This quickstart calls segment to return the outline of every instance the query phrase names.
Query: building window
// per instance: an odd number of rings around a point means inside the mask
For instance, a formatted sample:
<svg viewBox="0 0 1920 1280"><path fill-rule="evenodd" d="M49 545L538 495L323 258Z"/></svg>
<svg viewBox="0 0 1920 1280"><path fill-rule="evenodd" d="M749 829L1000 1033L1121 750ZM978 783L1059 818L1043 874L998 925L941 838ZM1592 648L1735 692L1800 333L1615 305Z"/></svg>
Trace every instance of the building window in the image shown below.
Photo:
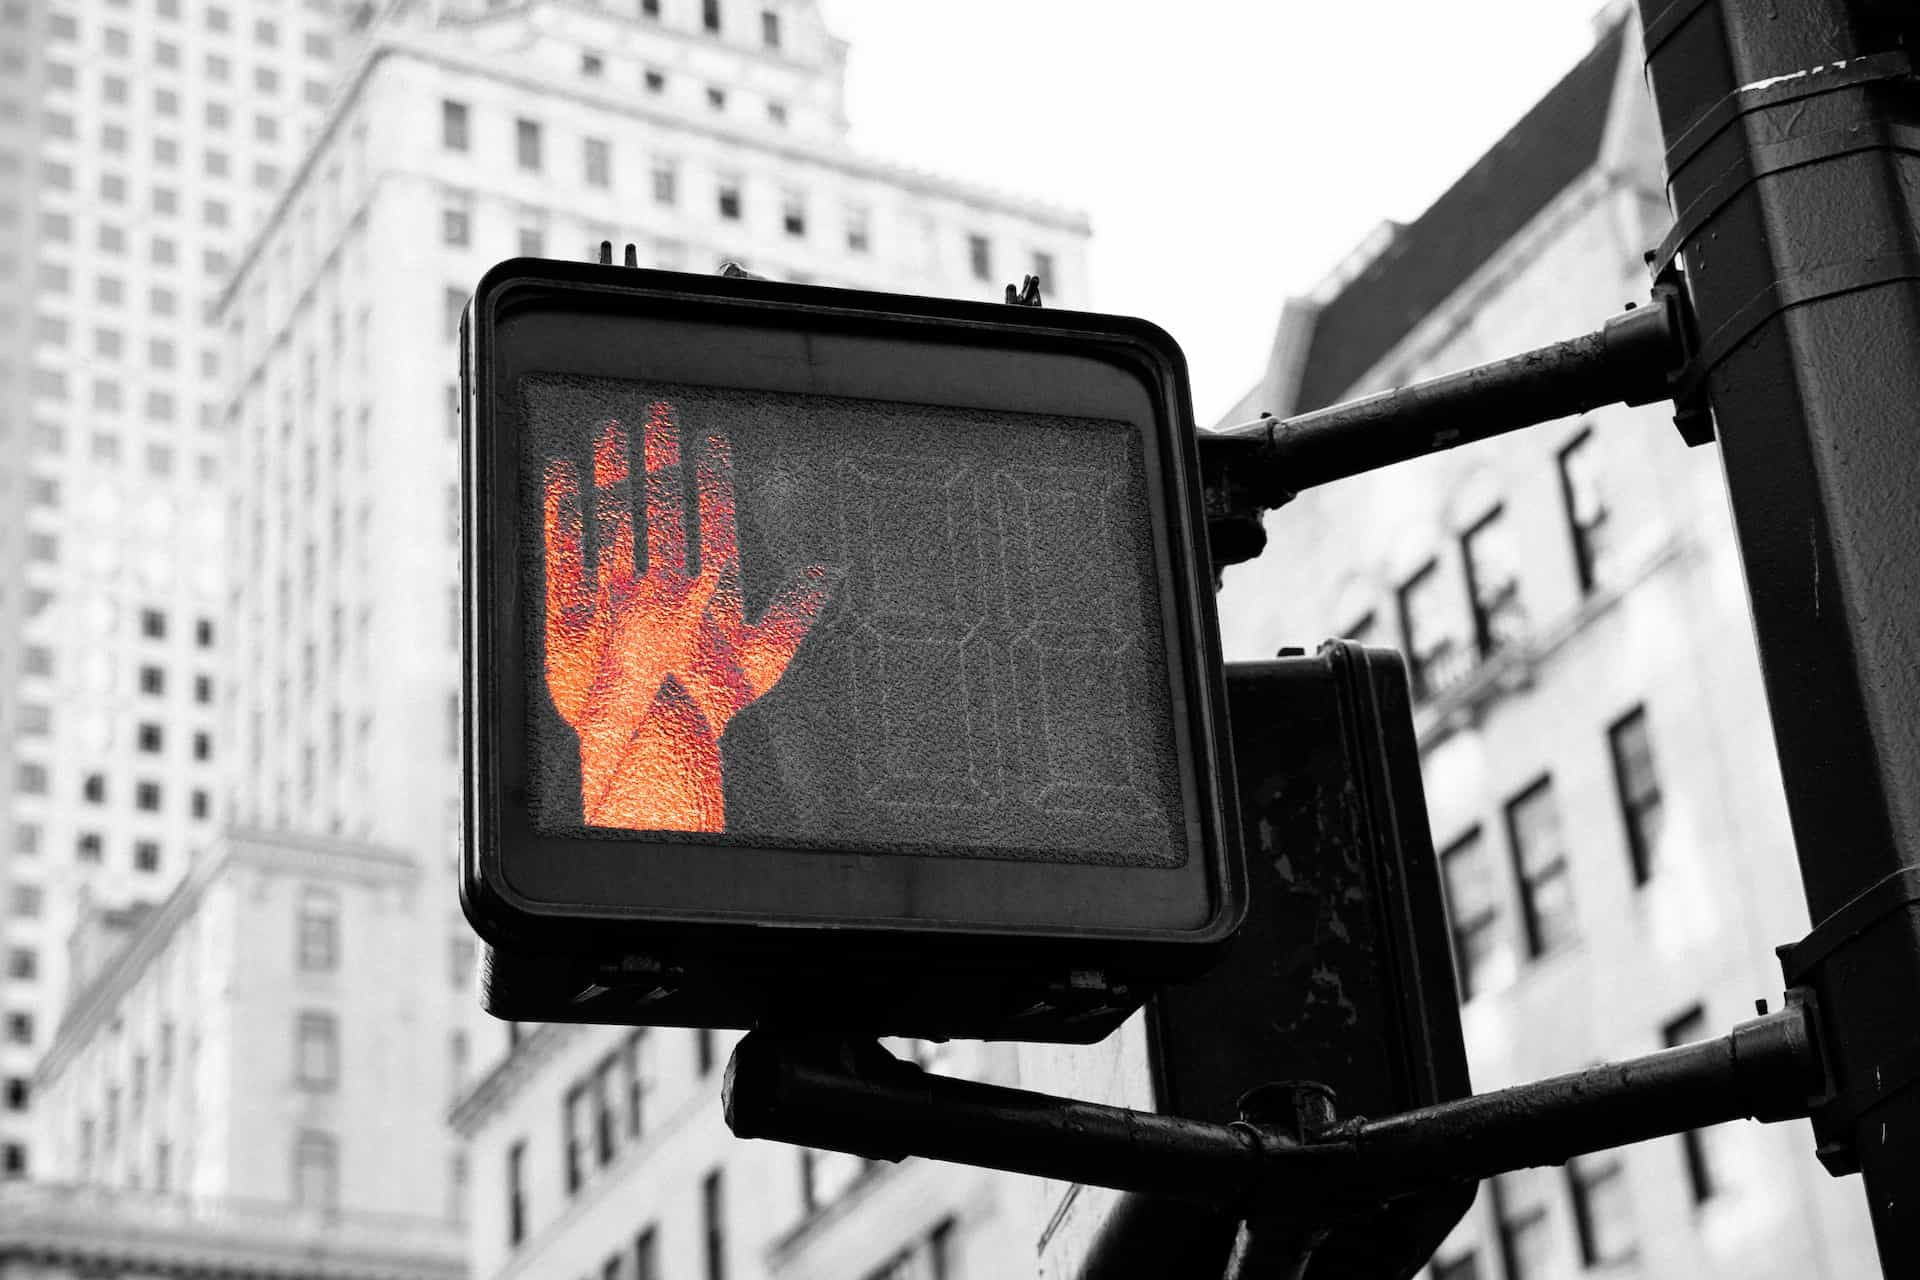
<svg viewBox="0 0 1920 1280"><path fill-rule="evenodd" d="M716 111L724 111L727 100L726 90L717 86L709 86L706 90L706 95L710 108Z"/></svg>
<svg viewBox="0 0 1920 1280"><path fill-rule="evenodd" d="M761 15L762 38L764 46L776 49L782 47L780 15L774 10L764 10Z"/></svg>
<svg viewBox="0 0 1920 1280"><path fill-rule="evenodd" d="M642 17L650 19L658 19L660 15L660 0L639 0L639 10Z"/></svg>
<svg viewBox="0 0 1920 1280"><path fill-rule="evenodd" d="M587 1143L587 1100L584 1086L576 1085L566 1093L563 1103L563 1128L566 1190L569 1195L576 1194L584 1183L584 1162Z"/></svg>
<svg viewBox="0 0 1920 1280"><path fill-rule="evenodd" d="M870 248L870 213L867 209L856 208L847 210L846 225L846 241L849 252L860 253L868 253Z"/></svg>
<svg viewBox="0 0 1920 1280"><path fill-rule="evenodd" d="M104 803L106 796L106 781L102 773L90 773L82 781L82 799L89 803Z"/></svg>
<svg viewBox="0 0 1920 1280"><path fill-rule="evenodd" d="M339 1046L336 1020L332 1014L318 1011L303 1011L297 1016L296 1065L297 1084L309 1090L331 1090L337 1086L339 1069Z"/></svg>
<svg viewBox="0 0 1920 1280"><path fill-rule="evenodd" d="M4 1108L11 1112L21 1112L27 1110L30 1094L30 1086L28 1078L15 1076L7 1078L4 1091Z"/></svg>
<svg viewBox="0 0 1920 1280"><path fill-rule="evenodd" d="M720 0L702 0L702 23L705 30L710 33L719 34L722 28Z"/></svg>
<svg viewBox="0 0 1920 1280"><path fill-rule="evenodd" d="M516 1246L525 1239L527 1224L527 1210L525 1176L526 1141L522 1140L513 1143L507 1151L507 1230L509 1247Z"/></svg>
<svg viewBox="0 0 1920 1280"><path fill-rule="evenodd" d="M27 1151L23 1144L15 1142L9 1142L0 1147L0 1174L8 1178L24 1178L28 1169Z"/></svg>
<svg viewBox="0 0 1920 1280"><path fill-rule="evenodd" d="M677 169L673 164L665 162L656 162L651 171L652 196L655 202L664 205L674 205L677 199Z"/></svg>
<svg viewBox="0 0 1920 1280"><path fill-rule="evenodd" d="M614 1095L617 1055L609 1054L597 1064L590 1079L590 1090L592 1106L594 1145L597 1166L604 1168L612 1162L618 1147L619 1127L615 1110L616 1102Z"/></svg>
<svg viewBox="0 0 1920 1280"><path fill-rule="evenodd" d="M25 947L14 947L9 950L8 957L7 971L9 978L22 981L35 981L38 975L38 956L35 950Z"/></svg>
<svg viewBox="0 0 1920 1280"><path fill-rule="evenodd" d="M144 753L158 753L162 751L163 743L163 730L160 724L149 722L143 722L138 725L136 732L137 749Z"/></svg>
<svg viewBox="0 0 1920 1280"><path fill-rule="evenodd" d="M1692 1204L1703 1204L1721 1191L1719 1171L1713 1158L1708 1139L1710 1131L1690 1130L1680 1134L1685 1170ZM1702 1039L1706 1033L1705 1011L1702 1006L1696 1005L1665 1024L1662 1030L1664 1046L1671 1048Z"/></svg>
<svg viewBox="0 0 1920 1280"><path fill-rule="evenodd" d="M157 666L145 665L139 668L138 681L141 693L156 696L164 694L164 671Z"/></svg>
<svg viewBox="0 0 1920 1280"><path fill-rule="evenodd" d="M1524 616L1521 607L1517 569L1501 506L1496 506L1462 535L1461 544L1477 647L1483 660L1524 638Z"/></svg>
<svg viewBox="0 0 1920 1280"><path fill-rule="evenodd" d="M76 838L76 856L79 861L87 863L98 863L102 861L104 843L102 835L97 832L80 832Z"/></svg>
<svg viewBox="0 0 1920 1280"><path fill-rule="evenodd" d="M466 305L467 297L465 290L457 287L449 287L444 290L443 299L443 338L448 341L454 341L459 338L462 318Z"/></svg>
<svg viewBox="0 0 1920 1280"><path fill-rule="evenodd" d="M1606 577L1608 545L1607 524L1609 516L1594 435L1590 427L1582 432L1559 451L1558 462L1563 496L1579 581L1583 592L1592 592Z"/></svg>
<svg viewBox="0 0 1920 1280"><path fill-rule="evenodd" d="M634 1250L635 1265L634 1280L661 1280L659 1268L657 1230L655 1226L649 1225L636 1236Z"/></svg>
<svg viewBox="0 0 1920 1280"><path fill-rule="evenodd" d="M449 206L442 210L442 233L443 243L452 247L465 247L470 243L471 233L471 219L469 211L465 207Z"/></svg>
<svg viewBox="0 0 1920 1280"><path fill-rule="evenodd" d="M298 968L305 972L325 972L337 969L339 960L339 899L336 890L310 886L303 888L299 902L296 934Z"/></svg>
<svg viewBox="0 0 1920 1280"><path fill-rule="evenodd" d="M1554 1241L1546 1202L1540 1199L1523 1202L1515 1189L1516 1178L1497 1178L1488 1181L1507 1280L1542 1280L1561 1273L1556 1264Z"/></svg>
<svg viewBox="0 0 1920 1280"><path fill-rule="evenodd" d="M339 1176L337 1142L331 1135L309 1130L300 1132L295 1141L294 1164L294 1200L299 1207L331 1214L338 1209Z"/></svg>
<svg viewBox="0 0 1920 1280"><path fill-rule="evenodd" d="M986 236L971 233L967 238L970 269L974 278L985 281L992 279L990 244Z"/></svg>
<svg viewBox="0 0 1920 1280"><path fill-rule="evenodd" d="M442 100L442 125L443 145L446 149L463 152L469 150L469 110L466 104L451 100Z"/></svg>
<svg viewBox="0 0 1920 1280"><path fill-rule="evenodd" d="M611 186L611 146L605 139L589 138L584 140L584 175L586 183L591 186L605 188Z"/></svg>
<svg viewBox="0 0 1920 1280"><path fill-rule="evenodd" d="M544 255L544 232L539 226L525 226L518 230L518 251L521 257L540 257ZM450 434L457 434L459 418L457 388L454 388L449 403L453 407L448 419L452 425Z"/></svg>
<svg viewBox="0 0 1920 1280"><path fill-rule="evenodd" d="M1399 587L1397 597L1400 626L1415 700L1429 699L1449 686L1464 668L1462 648L1441 587L1438 560L1430 560Z"/></svg>
<svg viewBox="0 0 1920 1280"><path fill-rule="evenodd" d="M788 236L803 237L806 232L806 215L804 198L797 194L789 193L783 201L783 227Z"/></svg>
<svg viewBox="0 0 1920 1280"><path fill-rule="evenodd" d="M1618 801L1620 805L1635 884L1643 885L1651 879L1658 865L1658 850L1664 815L1663 796L1653 757L1645 706L1636 707L1609 727L1608 735Z"/></svg>
<svg viewBox="0 0 1920 1280"><path fill-rule="evenodd" d="M727 1280L724 1190L722 1170L715 1168L705 1176L702 1183L702 1215L704 1235L705 1280Z"/></svg>
<svg viewBox="0 0 1920 1280"><path fill-rule="evenodd" d="M604 71L604 61L600 55L589 52L583 52L581 56L581 71L582 75L592 78L600 77Z"/></svg>
<svg viewBox="0 0 1920 1280"><path fill-rule="evenodd" d="M626 1096L625 1102L626 1133L628 1141L637 1141L645 1129L645 1097L647 1090L646 1038L644 1030L634 1029L627 1034L622 1051L621 1082Z"/></svg>
<svg viewBox="0 0 1920 1280"><path fill-rule="evenodd" d="M1566 1167L1579 1248L1583 1265L1592 1268L1630 1259L1636 1251L1624 1164L1617 1153L1572 1159Z"/></svg>
<svg viewBox="0 0 1920 1280"><path fill-rule="evenodd" d="M20 1046L32 1046L34 1039L34 1022L31 1014L23 1011L8 1012L6 1023L6 1039L8 1043Z"/></svg>
<svg viewBox="0 0 1920 1280"><path fill-rule="evenodd" d="M789 122L789 109L785 103L778 101L770 100L766 105L768 122L776 127L785 128Z"/></svg>
<svg viewBox="0 0 1920 1280"><path fill-rule="evenodd" d="M160 864L160 847L158 842L150 840L138 840L134 846L134 865L136 870L145 873L158 872Z"/></svg>
<svg viewBox="0 0 1920 1280"><path fill-rule="evenodd" d="M516 151L517 163L522 170L537 171L541 168L541 132L539 123L525 119L517 119L516 124Z"/></svg>
<svg viewBox="0 0 1920 1280"><path fill-rule="evenodd" d="M162 794L160 784L154 781L136 781L135 792L135 803L137 808L143 811L154 812L162 808Z"/></svg>
<svg viewBox="0 0 1920 1280"><path fill-rule="evenodd" d="M643 72L643 81L646 91L651 94L660 94L664 92L665 86L665 74L657 69L649 68Z"/></svg>
<svg viewBox="0 0 1920 1280"><path fill-rule="evenodd" d="M1499 899L1492 859L1488 855L1480 830L1476 827L1444 850L1440 857L1455 966L1463 1002L1496 986L1507 978L1511 963L1499 921Z"/></svg>
<svg viewBox="0 0 1920 1280"><path fill-rule="evenodd" d="M742 199L740 182L736 179L725 179L720 182L717 193L718 212L723 219L738 221L742 216Z"/></svg>
<svg viewBox="0 0 1920 1280"><path fill-rule="evenodd" d="M714 1034L711 1028L694 1028L695 1063L698 1075L704 1077L712 1072L715 1065L716 1053Z"/></svg>
<svg viewBox="0 0 1920 1280"><path fill-rule="evenodd" d="M1520 892L1529 956L1539 957L1570 944L1577 935L1570 873L1556 800L1549 777L1543 776L1506 805L1506 822Z"/></svg>

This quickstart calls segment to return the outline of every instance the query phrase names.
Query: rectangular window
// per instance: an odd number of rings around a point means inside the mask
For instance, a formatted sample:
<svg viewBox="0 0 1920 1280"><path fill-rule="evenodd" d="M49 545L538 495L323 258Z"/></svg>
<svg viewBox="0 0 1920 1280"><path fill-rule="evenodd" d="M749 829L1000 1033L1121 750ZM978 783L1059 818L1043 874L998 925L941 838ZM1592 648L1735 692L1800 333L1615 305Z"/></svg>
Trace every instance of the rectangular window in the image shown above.
<svg viewBox="0 0 1920 1280"><path fill-rule="evenodd" d="M740 182L736 179L723 179L717 189L717 203L719 215L724 219L738 221L742 216L742 199Z"/></svg>
<svg viewBox="0 0 1920 1280"><path fill-rule="evenodd" d="M569 1195L576 1194L584 1183L584 1162L587 1137L586 1096L584 1086L576 1085L566 1093L563 1103L563 1128L566 1188Z"/></svg>
<svg viewBox="0 0 1920 1280"><path fill-rule="evenodd" d="M847 211L846 222L846 240L848 251L855 253L867 253L870 248L870 212L863 208L854 208Z"/></svg>
<svg viewBox="0 0 1920 1280"><path fill-rule="evenodd" d="M1554 1241L1546 1202L1536 1199L1522 1203L1510 1177L1488 1180L1487 1186L1491 1191L1500 1247L1504 1258L1507 1280L1545 1280L1562 1272L1556 1268Z"/></svg>
<svg viewBox="0 0 1920 1280"><path fill-rule="evenodd" d="M628 1032L622 1051L622 1084L625 1094L626 1135L629 1141L636 1141L645 1130L645 1097L647 1090L646 1033L638 1028Z"/></svg>
<svg viewBox="0 0 1920 1280"><path fill-rule="evenodd" d="M1539 957L1570 944L1577 936L1570 871L1551 777L1543 776L1506 805L1506 822L1521 899L1529 957Z"/></svg>
<svg viewBox="0 0 1920 1280"><path fill-rule="evenodd" d="M704 1234L705 1280L727 1280L724 1190L722 1170L715 1168L706 1175L702 1183L702 1217Z"/></svg>
<svg viewBox="0 0 1920 1280"><path fill-rule="evenodd" d="M617 1062L616 1055L607 1055L594 1069L590 1082L593 1117L594 1146L597 1164L603 1168L611 1163L617 1150L618 1129L614 1108L614 1078Z"/></svg>
<svg viewBox="0 0 1920 1280"><path fill-rule="evenodd" d="M1524 615L1521 607L1517 567L1501 506L1494 507L1462 535L1461 545L1478 652L1483 661L1524 637Z"/></svg>
<svg viewBox="0 0 1920 1280"><path fill-rule="evenodd" d="M339 960L339 924L340 906L337 892L329 888L310 886L302 890L298 909L297 938L297 963L300 970L306 972L325 972L337 969Z"/></svg>
<svg viewBox="0 0 1920 1280"><path fill-rule="evenodd" d="M659 1268L657 1228L650 1224L638 1234L635 1240L634 1255L635 1261L634 1280L661 1280Z"/></svg>
<svg viewBox="0 0 1920 1280"><path fill-rule="evenodd" d="M604 139L586 138L583 145L584 178L588 185L603 188L611 186L611 144Z"/></svg>
<svg viewBox="0 0 1920 1280"><path fill-rule="evenodd" d="M467 302L467 292L461 287L446 287L443 296L443 338L448 341L454 341L459 338L461 321Z"/></svg>
<svg viewBox="0 0 1920 1280"><path fill-rule="evenodd" d="M1407 660L1415 700L1426 700L1445 690L1463 673L1467 665L1457 622L1441 591L1442 582L1437 559L1428 561L1397 589L1397 602L1404 650Z"/></svg>
<svg viewBox="0 0 1920 1280"><path fill-rule="evenodd" d="M1704 1204L1721 1190L1719 1172L1712 1157L1708 1137L1712 1131L1690 1130L1680 1134L1684 1164L1691 1199L1694 1205ZM1696 1005L1670 1021L1661 1029L1664 1046L1671 1048L1702 1039L1706 1034L1705 1012L1702 1006Z"/></svg>
<svg viewBox="0 0 1920 1280"><path fill-rule="evenodd" d="M1052 294L1056 281L1056 270L1054 254L1035 250L1032 256L1032 274L1036 277L1043 300Z"/></svg>
<svg viewBox="0 0 1920 1280"><path fill-rule="evenodd" d="M294 1202L301 1207L332 1214L338 1210L339 1176L337 1142L329 1135L314 1131L303 1131L296 1137L294 1160Z"/></svg>
<svg viewBox="0 0 1920 1280"><path fill-rule="evenodd" d="M518 1246L526 1236L527 1216L525 1173L526 1142L522 1140L513 1143L507 1151L507 1230L509 1246Z"/></svg>
<svg viewBox="0 0 1920 1280"><path fill-rule="evenodd" d="M660 15L660 0L639 0L639 10L642 17L650 19L658 19Z"/></svg>
<svg viewBox="0 0 1920 1280"><path fill-rule="evenodd" d="M970 270L974 278L984 281L990 281L992 274L990 245L986 236L971 233L967 238Z"/></svg>
<svg viewBox="0 0 1920 1280"><path fill-rule="evenodd" d="M297 1083L303 1088L319 1091L331 1090L337 1086L339 1069L339 1044L336 1018L330 1013L310 1010L300 1012L297 1017L296 1072Z"/></svg>
<svg viewBox="0 0 1920 1280"><path fill-rule="evenodd" d="M443 209L442 218L442 235L443 243L452 247L465 247L471 242L471 217L468 210L461 206L449 206Z"/></svg>
<svg viewBox="0 0 1920 1280"><path fill-rule="evenodd" d="M715 1064L715 1043L712 1029L703 1027L694 1029L696 1072L703 1077L711 1073Z"/></svg>
<svg viewBox="0 0 1920 1280"><path fill-rule="evenodd" d="M702 0L702 23L705 30L710 33L718 34L721 30L721 9L720 0Z"/></svg>
<svg viewBox="0 0 1920 1280"><path fill-rule="evenodd" d="M1591 1268L1629 1260L1636 1251L1624 1164L1618 1152L1572 1160L1566 1168L1582 1265Z"/></svg>
<svg viewBox="0 0 1920 1280"><path fill-rule="evenodd" d="M1635 883L1642 886L1652 878L1658 865L1658 850L1664 815L1662 792L1654 761L1644 704L1635 708L1609 726L1608 735L1616 787Z"/></svg>
<svg viewBox="0 0 1920 1280"><path fill-rule="evenodd" d="M541 148L541 132L539 123L522 118L516 121L516 151L517 163L521 169L538 172L542 163Z"/></svg>
<svg viewBox="0 0 1920 1280"><path fill-rule="evenodd" d="M716 111L724 111L727 103L727 94L725 89L717 86L709 86L706 90L706 95L710 108Z"/></svg>
<svg viewBox="0 0 1920 1280"><path fill-rule="evenodd" d="M470 146L469 119L469 109L465 103L450 100L442 100L442 124L443 146L449 150L465 152Z"/></svg>
<svg viewBox="0 0 1920 1280"><path fill-rule="evenodd" d="M1505 944L1505 935L1500 926L1499 898L1493 861L1488 855L1479 828L1475 828L1440 853L1440 860L1457 977L1463 1002L1500 984L1510 976L1512 958Z"/></svg>
<svg viewBox="0 0 1920 1280"><path fill-rule="evenodd" d="M652 196L655 202L664 205L674 205L677 199L677 169L673 164L666 162L656 162L652 169L651 178Z"/></svg>
<svg viewBox="0 0 1920 1280"><path fill-rule="evenodd" d="M780 48L782 42L780 15L772 10L764 10L761 15L761 23L763 44L769 48Z"/></svg>
<svg viewBox="0 0 1920 1280"><path fill-rule="evenodd" d="M650 94L659 94L664 92L665 86L665 74L657 69L647 68L643 74L643 81L646 91Z"/></svg>
<svg viewBox="0 0 1920 1280"><path fill-rule="evenodd" d="M806 214L804 197L794 193L788 193L783 200L782 218L784 231L790 236L803 237L806 232Z"/></svg>
<svg viewBox="0 0 1920 1280"><path fill-rule="evenodd" d="M1563 497L1579 582L1583 592L1590 593L1603 583L1607 575L1608 529L1609 513L1594 434L1590 428L1581 432L1559 452L1558 461Z"/></svg>
<svg viewBox="0 0 1920 1280"><path fill-rule="evenodd" d="M544 231L535 225L519 228L518 235L518 251L521 256L530 257L540 257L544 255ZM457 433L458 414L456 397L455 411L452 418Z"/></svg>

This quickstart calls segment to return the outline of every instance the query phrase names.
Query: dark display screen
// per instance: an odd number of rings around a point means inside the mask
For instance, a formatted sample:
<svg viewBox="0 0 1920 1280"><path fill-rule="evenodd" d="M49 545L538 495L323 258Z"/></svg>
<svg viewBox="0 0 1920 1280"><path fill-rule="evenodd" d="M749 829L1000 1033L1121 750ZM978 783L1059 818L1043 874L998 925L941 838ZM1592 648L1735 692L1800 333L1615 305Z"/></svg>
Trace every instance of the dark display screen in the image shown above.
<svg viewBox="0 0 1920 1280"><path fill-rule="evenodd" d="M1198 847L1183 788L1173 699L1142 431L1126 422L538 373L519 379L523 613L530 806L534 829L547 836L629 835L878 854L970 856L1152 868L1181 867Z"/></svg>

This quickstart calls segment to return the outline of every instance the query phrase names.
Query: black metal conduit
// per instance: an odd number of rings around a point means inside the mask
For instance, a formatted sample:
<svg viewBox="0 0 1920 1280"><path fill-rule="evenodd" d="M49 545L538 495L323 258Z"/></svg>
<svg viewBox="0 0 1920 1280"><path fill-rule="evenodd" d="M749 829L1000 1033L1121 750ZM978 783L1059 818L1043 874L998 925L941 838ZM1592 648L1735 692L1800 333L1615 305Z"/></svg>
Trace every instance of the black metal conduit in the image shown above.
<svg viewBox="0 0 1920 1280"><path fill-rule="evenodd" d="M734 1133L895 1161L913 1155L1196 1202L1234 1211L1279 1196L1314 1201L1390 1198L1438 1180L1478 1178L1740 1118L1775 1120L1804 1116L1822 1084L1803 1009L1794 1005L1742 1024L1727 1036L1390 1117L1335 1123L1302 1145L1251 1124L1211 1124L928 1074L871 1043L791 1040L754 1032L740 1042L727 1069L726 1120Z"/></svg>
<svg viewBox="0 0 1920 1280"><path fill-rule="evenodd" d="M1252 496L1266 509L1282 505L1300 490L1611 403L1644 404L1673 396L1688 360L1688 334L1678 290L1656 289L1653 304L1616 314L1595 332L1454 373L1284 419L1267 417L1199 436L1203 453L1238 471L1243 467Z"/></svg>

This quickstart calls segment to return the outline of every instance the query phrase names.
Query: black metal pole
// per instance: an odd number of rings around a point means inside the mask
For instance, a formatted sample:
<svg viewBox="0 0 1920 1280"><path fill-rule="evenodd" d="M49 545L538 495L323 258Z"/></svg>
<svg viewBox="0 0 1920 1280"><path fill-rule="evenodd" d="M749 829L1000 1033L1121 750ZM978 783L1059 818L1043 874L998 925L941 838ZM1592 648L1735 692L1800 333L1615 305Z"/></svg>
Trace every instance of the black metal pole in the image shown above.
<svg viewBox="0 0 1920 1280"><path fill-rule="evenodd" d="M870 1043L785 1038L752 1032L737 1045L724 1086L727 1123L734 1133L894 1160L914 1155L1202 1203L1244 1216L1311 1223L1311 1207L1341 1200L1383 1200L1433 1183L1494 1174L1739 1118L1782 1119L1804 1115L1821 1076L1803 1011L1797 1004L1743 1024L1724 1037L1383 1119L1350 1121L1313 1133L1257 1123L1213 1124L932 1075Z"/></svg>
<svg viewBox="0 0 1920 1280"><path fill-rule="evenodd" d="M1834 1098L1813 1113L1822 1157L1835 1172L1862 1171L1885 1275L1920 1276L1920 874L1920 468L1920 84L1913 75L1914 6L1882 0L1796 0L1791 5L1722 0L1641 0L1649 76L1668 149L1669 193L1678 224L1668 246L1682 255L1733 510L1807 900L1817 928L1808 943L1785 952L1790 982L1806 981L1819 995L1822 1036L1836 1077Z"/></svg>
<svg viewBox="0 0 1920 1280"><path fill-rule="evenodd" d="M1650 306L1627 309L1593 332L1479 366L1284 419L1262 418L1202 436L1203 449L1237 444L1255 496L1266 507L1278 506L1300 490L1611 403L1643 404L1672 397L1687 359L1684 322L1677 293L1661 288Z"/></svg>

